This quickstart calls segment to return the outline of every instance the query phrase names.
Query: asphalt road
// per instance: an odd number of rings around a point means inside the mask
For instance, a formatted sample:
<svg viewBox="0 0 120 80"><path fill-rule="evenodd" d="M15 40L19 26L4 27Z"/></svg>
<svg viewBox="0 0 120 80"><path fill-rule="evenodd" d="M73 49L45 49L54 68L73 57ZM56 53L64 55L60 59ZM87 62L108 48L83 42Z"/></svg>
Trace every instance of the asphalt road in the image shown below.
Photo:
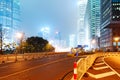
<svg viewBox="0 0 120 80"><path fill-rule="evenodd" d="M62 79L64 76L65 75L69 72L73 70L73 65L74 61L78 60L78 58L69 57L68 58L66 54L59 54L55 55L51 55L43 58L31 60L29 61L24 61L13 63L5 64L1 64L0 67L0 80L62 80Z"/></svg>

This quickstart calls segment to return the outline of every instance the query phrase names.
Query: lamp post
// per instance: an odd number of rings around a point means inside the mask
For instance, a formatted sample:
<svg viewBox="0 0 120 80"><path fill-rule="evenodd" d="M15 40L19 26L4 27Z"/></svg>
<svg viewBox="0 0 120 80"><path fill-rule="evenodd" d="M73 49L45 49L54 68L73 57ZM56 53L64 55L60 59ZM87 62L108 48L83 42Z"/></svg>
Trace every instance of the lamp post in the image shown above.
<svg viewBox="0 0 120 80"><path fill-rule="evenodd" d="M16 36L20 41L20 48L21 52L20 50L21 54L23 50L22 49L22 42L24 37L24 33L22 32L18 32Z"/></svg>
<svg viewBox="0 0 120 80"><path fill-rule="evenodd" d="M118 37L114 37L114 41L116 42L116 48L118 52L118 42L120 38Z"/></svg>
<svg viewBox="0 0 120 80"><path fill-rule="evenodd" d="M19 32L17 33L16 34L16 38L20 40L20 46L19 44L20 48L20 53L22 53L22 41L24 37L24 33L20 32ZM15 52L15 63L17 60L17 52Z"/></svg>
<svg viewBox="0 0 120 80"><path fill-rule="evenodd" d="M93 48L95 44L96 46L96 41L97 40L93 39L91 41L91 49L93 45Z"/></svg>

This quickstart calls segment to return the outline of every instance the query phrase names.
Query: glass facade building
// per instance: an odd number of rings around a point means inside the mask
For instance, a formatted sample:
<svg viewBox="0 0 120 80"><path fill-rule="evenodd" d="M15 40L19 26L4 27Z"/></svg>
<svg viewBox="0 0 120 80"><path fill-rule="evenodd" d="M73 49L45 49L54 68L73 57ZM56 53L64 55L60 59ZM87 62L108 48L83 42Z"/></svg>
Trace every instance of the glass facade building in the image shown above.
<svg viewBox="0 0 120 80"><path fill-rule="evenodd" d="M101 0L101 25L100 30L101 34L100 41L100 47L106 50L109 50L114 51L116 46L113 44L115 44L114 37L120 37L120 32L119 34L120 30L120 0ZM120 45L118 45L119 46L120 48ZM119 44L119 41L118 42Z"/></svg>
<svg viewBox="0 0 120 80"><path fill-rule="evenodd" d="M85 15L87 3L87 0L79 0L78 11L79 15L78 13L78 18L77 31L78 29L77 34L77 44L80 45L85 45L86 43L85 39L86 41L85 37L86 39L87 34L86 36L85 25Z"/></svg>
<svg viewBox="0 0 120 80"><path fill-rule="evenodd" d="M69 34L69 47L75 47L76 46L75 43L76 39L75 36L76 38L75 34L71 34L70 36Z"/></svg>
<svg viewBox="0 0 120 80"><path fill-rule="evenodd" d="M5 37L3 39L5 40L2 40L6 43L10 43L14 41L15 33L18 29L20 26L20 4L19 0L0 0L0 25L2 26L0 26L3 33L3 35L1 36Z"/></svg>
<svg viewBox="0 0 120 80"><path fill-rule="evenodd" d="M89 33L89 38L90 42L89 40L90 43L90 47L92 44L91 43L94 38L96 40L96 44L95 42L96 46L93 47L96 48L98 47L98 39L100 36L100 0L88 0L86 13L87 19L86 18L87 22L88 26L87 24Z"/></svg>

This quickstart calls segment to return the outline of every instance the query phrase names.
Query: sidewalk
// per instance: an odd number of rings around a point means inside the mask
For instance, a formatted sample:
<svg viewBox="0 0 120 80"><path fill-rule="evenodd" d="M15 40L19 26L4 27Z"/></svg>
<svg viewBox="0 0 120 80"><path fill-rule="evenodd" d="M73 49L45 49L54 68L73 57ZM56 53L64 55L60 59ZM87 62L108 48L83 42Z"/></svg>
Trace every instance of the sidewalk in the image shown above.
<svg viewBox="0 0 120 80"><path fill-rule="evenodd" d="M92 67L89 69L88 70L86 73L85 77L84 75L83 78L80 80L120 80L120 77L111 69L109 65L106 65L109 64L113 65L112 68L114 66L119 66L116 68L116 67L114 68L117 69L120 71L120 63L119 65L120 62L116 61L116 63L116 65L114 63L115 61L112 60L111 62L111 59L106 58L105 60L106 62L108 64L105 64L104 60L103 62L103 57L100 57L96 59Z"/></svg>
<svg viewBox="0 0 120 80"><path fill-rule="evenodd" d="M115 71L115 72L120 78L120 56L118 57L119 56L115 56L113 57L109 57L104 59L104 60L113 71Z"/></svg>

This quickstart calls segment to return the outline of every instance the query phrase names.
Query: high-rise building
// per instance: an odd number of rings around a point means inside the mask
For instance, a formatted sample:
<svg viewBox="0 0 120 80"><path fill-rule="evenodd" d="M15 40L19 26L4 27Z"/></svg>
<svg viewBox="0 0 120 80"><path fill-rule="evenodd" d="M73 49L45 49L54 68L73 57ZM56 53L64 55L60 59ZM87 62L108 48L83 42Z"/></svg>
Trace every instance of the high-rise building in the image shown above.
<svg viewBox="0 0 120 80"><path fill-rule="evenodd" d="M41 32L39 32L43 35L40 36L43 37L43 38L48 40L49 39L50 29L49 27L43 27L42 29L41 27Z"/></svg>
<svg viewBox="0 0 120 80"><path fill-rule="evenodd" d="M75 34L71 34L70 36L69 34L69 47L75 47L76 46L75 43L76 45L75 40L76 42L75 38Z"/></svg>
<svg viewBox="0 0 120 80"><path fill-rule="evenodd" d="M6 43L10 43L14 41L14 36L16 35L14 35L16 31L17 31L20 26L20 4L19 0L0 0L0 23L1 27L0 25L1 28L0 28L3 33L2 37L3 36L4 36L4 40L2 40Z"/></svg>
<svg viewBox="0 0 120 80"><path fill-rule="evenodd" d="M78 4L79 2L78 7L79 11L77 12L79 12L78 19L78 23L77 27L78 25L77 30L78 30L77 33L77 44L80 45L85 45L86 42L85 41L86 34L85 29L85 24L84 26L85 22L85 14L87 2L87 0L79 0Z"/></svg>
<svg viewBox="0 0 120 80"><path fill-rule="evenodd" d="M98 40L100 36L100 0L88 0L86 12L86 16L88 16L86 18L88 19L86 24L87 24L89 31L89 38L90 42L89 40L90 44L91 47L92 44L92 40L96 40L96 43L93 44L97 46L94 46L94 48L98 48Z"/></svg>
<svg viewBox="0 0 120 80"><path fill-rule="evenodd" d="M114 40L115 37L118 37L120 40L120 0L101 0L101 26L100 30L101 32L100 43L100 47L106 50L111 50L111 51L115 50L117 45L115 41ZM118 45L120 48L120 42L118 39Z"/></svg>

